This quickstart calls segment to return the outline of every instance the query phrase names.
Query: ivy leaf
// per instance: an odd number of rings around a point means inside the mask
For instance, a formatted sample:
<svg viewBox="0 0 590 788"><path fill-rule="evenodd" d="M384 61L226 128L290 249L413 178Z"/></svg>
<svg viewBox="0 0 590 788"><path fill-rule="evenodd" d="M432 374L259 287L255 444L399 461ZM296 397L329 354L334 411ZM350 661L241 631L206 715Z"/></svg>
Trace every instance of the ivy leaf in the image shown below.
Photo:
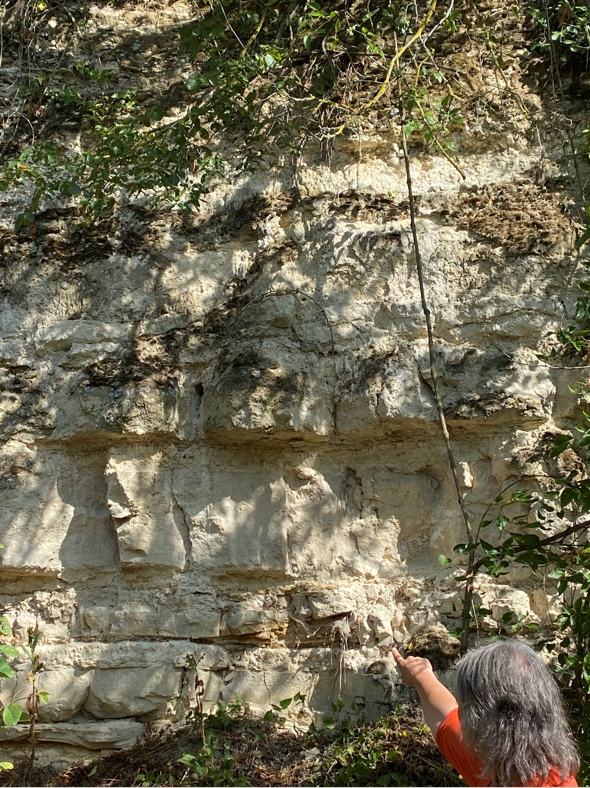
<svg viewBox="0 0 590 788"><path fill-rule="evenodd" d="M73 182L69 182L64 185L64 191L66 195L74 197L80 195L82 191L81 187L77 183Z"/></svg>

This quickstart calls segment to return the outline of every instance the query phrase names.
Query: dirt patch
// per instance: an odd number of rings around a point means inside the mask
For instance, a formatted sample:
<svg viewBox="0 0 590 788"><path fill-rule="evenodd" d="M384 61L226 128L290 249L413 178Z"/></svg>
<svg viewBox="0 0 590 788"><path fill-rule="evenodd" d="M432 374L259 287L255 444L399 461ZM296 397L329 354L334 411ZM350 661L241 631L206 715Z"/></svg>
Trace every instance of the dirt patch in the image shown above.
<svg viewBox="0 0 590 788"><path fill-rule="evenodd" d="M569 215L571 200L566 192L552 192L539 185L527 183L490 185L465 193L460 193L444 213L450 223L454 223L461 229L470 231L496 245L501 245L508 251L516 253L544 253L558 247L571 249L575 238L573 223Z"/></svg>
<svg viewBox="0 0 590 788"><path fill-rule="evenodd" d="M460 655L460 645L458 640L450 636L447 632L437 628L438 629L431 629L420 632L413 636L408 648L407 655L417 656L429 659L432 664L434 669L438 671L446 671L452 668L458 660Z"/></svg>

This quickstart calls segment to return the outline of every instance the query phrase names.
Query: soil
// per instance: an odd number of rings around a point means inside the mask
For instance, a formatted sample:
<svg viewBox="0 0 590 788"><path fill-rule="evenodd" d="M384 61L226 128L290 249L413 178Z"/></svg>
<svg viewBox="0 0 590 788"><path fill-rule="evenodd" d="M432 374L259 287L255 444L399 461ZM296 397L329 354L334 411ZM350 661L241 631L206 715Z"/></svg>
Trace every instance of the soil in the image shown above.
<svg viewBox="0 0 590 788"><path fill-rule="evenodd" d="M443 759L422 719L421 713L416 705L408 704L395 715L348 730L345 725L334 731L323 730L297 734L286 730L277 722L267 722L253 717L245 710L227 715L215 714L206 725L207 739L218 755L207 776L198 777L178 760L185 753L197 754L202 746L198 722L170 733L163 731L146 736L132 748L93 761L72 766L61 772L48 768L31 768L28 762L16 764L14 770L0 773L0 786L55 786L214 785L291 786L371 785L458 786L465 784ZM229 772L223 771L222 758L234 759Z"/></svg>

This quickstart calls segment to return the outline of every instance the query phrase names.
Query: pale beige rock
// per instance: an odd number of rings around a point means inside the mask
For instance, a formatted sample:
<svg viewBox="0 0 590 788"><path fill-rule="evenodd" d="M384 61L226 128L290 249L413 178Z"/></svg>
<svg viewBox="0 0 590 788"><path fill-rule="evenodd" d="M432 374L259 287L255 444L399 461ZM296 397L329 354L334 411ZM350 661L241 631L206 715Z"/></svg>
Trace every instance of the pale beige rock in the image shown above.
<svg viewBox="0 0 590 788"><path fill-rule="evenodd" d="M137 717L147 719L163 715L168 704L179 691L180 677L179 673L169 668L155 667L96 669L93 674L87 699L83 708L98 719Z"/></svg>
<svg viewBox="0 0 590 788"><path fill-rule="evenodd" d="M97 454L81 455L77 453L62 452L13 441L6 445L4 458L18 469L18 489L7 479L0 493L0 537L7 548L1 552L2 566L11 568L19 575L38 573L80 578L114 568L118 562L116 542L105 499L106 488L102 476L104 458Z"/></svg>
<svg viewBox="0 0 590 788"><path fill-rule="evenodd" d="M132 328L130 324L112 324L94 320L65 320L45 327L37 333L34 340L37 350L42 353L64 350L69 350L73 346L87 344L99 344L107 342L114 343L121 342L128 337Z"/></svg>
<svg viewBox="0 0 590 788"><path fill-rule="evenodd" d="M497 621L501 621L506 614L514 613L515 619L531 620L531 608L529 595L524 591L508 587L504 588L488 589L487 594L487 598L493 599L490 606L492 617ZM497 594L494 599L493 594Z"/></svg>
<svg viewBox="0 0 590 788"><path fill-rule="evenodd" d="M407 186L395 116L388 129L336 136L330 166L314 152L304 153L295 172L283 160L219 184L187 222L170 213L149 217L135 204L119 206L118 221L91 255L76 249L68 260L47 258L47 236L59 244L70 232L70 216L40 217L36 236L7 241L0 318L0 538L0 604L21 643L39 622L50 704L42 709L41 741L97 750L127 746L137 738L144 719L182 720L190 707L188 655L198 660L207 709L240 695L258 711L299 692L307 696L303 714L318 721L339 695L372 717L394 706L399 677L384 654L391 637L403 644L423 628L458 623L462 586L453 578L465 565L452 547L467 540L438 420L407 202ZM542 171L558 189L563 177L562 140L552 125L542 128L542 152L525 126L466 117L458 148L464 181L446 158L412 150L412 165L424 275L435 335L434 356L465 503L475 524L501 490L525 474L544 473L538 447L548 433L572 429L578 406L567 390L579 373L540 364L549 332L568 323L578 293L570 287L574 232L560 207L548 205L557 228L544 244L512 246L521 227L501 217L506 195L519 202L516 190L551 197L535 174ZM185 65L127 70L129 31L154 41L154 58L176 50L173 37L194 11L182 0L156 9L90 5L80 47L93 35L95 63L147 100L186 78ZM508 610L530 622L548 622L559 608L525 568L498 581L478 581L475 602L493 610L481 629L497 629ZM8 230L25 205L26 193L4 194L0 225ZM473 231L466 201L489 194L486 232ZM1 681L2 701L24 686L26 661L20 660L17 680ZM85 139L60 138L60 145L85 145ZM76 79L70 72L54 75L68 85ZM441 553L454 561L442 568L437 559Z"/></svg>
<svg viewBox="0 0 590 788"><path fill-rule="evenodd" d="M171 493L172 473L163 462L164 456L162 452L141 452L143 456L128 459L128 454L112 450L105 472L107 484L107 500L110 512L115 523L120 562L123 567L141 566L164 567L179 570L184 569L187 558L188 542L187 527L182 513L174 501Z"/></svg>
<svg viewBox="0 0 590 788"><path fill-rule="evenodd" d="M92 679L92 672L72 669L45 670L40 678L40 685L43 691L47 692L49 699L47 705L42 705L39 710L39 718L41 722L58 722L70 720L79 712L87 698L89 685Z"/></svg>
<svg viewBox="0 0 590 788"><path fill-rule="evenodd" d="M106 723L90 722L64 723L38 723L35 729L38 740L43 743L63 743L90 750L124 749L132 746L143 733L144 727L142 723L129 720L112 720ZM0 727L0 742L18 742L28 737L29 731L29 726Z"/></svg>

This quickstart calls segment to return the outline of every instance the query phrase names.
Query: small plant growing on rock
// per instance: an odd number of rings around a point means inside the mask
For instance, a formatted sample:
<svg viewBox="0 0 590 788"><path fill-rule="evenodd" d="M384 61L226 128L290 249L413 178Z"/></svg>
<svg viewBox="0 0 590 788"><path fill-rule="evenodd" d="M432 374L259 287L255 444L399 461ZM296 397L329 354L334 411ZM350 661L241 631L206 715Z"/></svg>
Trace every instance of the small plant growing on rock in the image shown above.
<svg viewBox="0 0 590 788"><path fill-rule="evenodd" d="M1 706L2 718L1 724L5 726L13 726L23 722L30 721L29 739L31 743L30 768L34 764L36 753L35 727L40 705L48 702L48 694L38 688L38 674L43 670L44 666L38 653L37 648L41 635L37 624L35 628L29 628L27 645L21 645L17 647L8 642L0 642L0 678L13 678L16 673L5 657L20 658L22 652L29 661L29 671L25 680L31 686L24 699L26 711L16 699L11 703ZM13 640L13 634L7 617L0 617L0 641ZM0 770L12 769L13 765L9 762L0 762Z"/></svg>
<svg viewBox="0 0 590 788"><path fill-rule="evenodd" d="M5 642L0 642L0 679L5 678L12 678L15 674L6 657L16 657L20 656L18 650L10 644ZM17 724L22 715L22 709L18 703L13 703L1 707L2 715L2 724L6 726ZM12 633L8 619L5 617L0 617L0 637L1 641L12 638ZM13 764L7 761L0 761L0 772L4 770L9 770L13 768ZM0 544L0 549L4 549L4 545Z"/></svg>

